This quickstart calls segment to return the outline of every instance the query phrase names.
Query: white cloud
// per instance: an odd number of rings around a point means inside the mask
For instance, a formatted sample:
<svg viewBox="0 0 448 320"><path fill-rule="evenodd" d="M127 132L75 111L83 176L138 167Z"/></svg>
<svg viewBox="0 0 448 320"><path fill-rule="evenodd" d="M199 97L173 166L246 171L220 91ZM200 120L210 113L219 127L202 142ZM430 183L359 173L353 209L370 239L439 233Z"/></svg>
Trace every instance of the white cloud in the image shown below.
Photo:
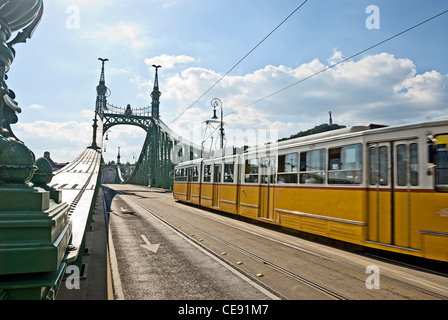
<svg viewBox="0 0 448 320"><path fill-rule="evenodd" d="M183 64L195 62L195 59L189 56L185 55L177 55L179 56L163 54L162 55L150 58L145 59L144 63L151 67L153 65L160 65L165 69L171 69L177 64Z"/></svg>
<svg viewBox="0 0 448 320"><path fill-rule="evenodd" d="M138 75L135 77L130 79L129 81L135 84L139 90L143 91L152 90L152 89L154 85L153 81L144 79L139 75Z"/></svg>
<svg viewBox="0 0 448 320"><path fill-rule="evenodd" d="M166 81L164 91L164 97L168 99L176 99L179 105L184 105L195 100L222 76L221 75L211 70L197 67L193 67L182 71L182 72L171 75Z"/></svg>
<svg viewBox="0 0 448 320"><path fill-rule="evenodd" d="M179 3L176 1L165 0L163 4L163 7L166 8L170 8L175 6Z"/></svg>
<svg viewBox="0 0 448 320"><path fill-rule="evenodd" d="M59 122L37 121L32 123L23 123L19 122L13 129L15 134L20 140L24 141L26 146L34 152L37 158L43 157L45 151L50 151L54 161L59 162L69 162L76 158L84 148L88 146L92 137L92 122Z"/></svg>
<svg viewBox="0 0 448 320"><path fill-rule="evenodd" d="M403 95L415 104L420 104L424 107L432 106L446 100L446 92L448 85L448 78L433 70L434 71L429 72L407 79L401 83L401 85L396 87L395 90L402 92Z"/></svg>
<svg viewBox="0 0 448 320"><path fill-rule="evenodd" d="M82 110L81 113L82 117L89 119L93 119L95 115L94 111L93 110L89 110L85 109L86 110Z"/></svg>
<svg viewBox="0 0 448 320"><path fill-rule="evenodd" d="M333 49L333 53L332 57L327 60L327 62L331 65L335 64L343 60L343 57L342 52L337 50L338 49Z"/></svg>
<svg viewBox="0 0 448 320"><path fill-rule="evenodd" d="M434 117L447 114L448 88L448 75L435 71L418 74L412 60L397 58L388 52L364 57L356 61L347 62L250 106L254 102L324 69L327 65L316 59L295 68L269 65L246 75L227 76L208 94L187 111L174 124L169 123L187 108L218 80L222 75L210 69L192 67L176 72L167 73L162 82L161 114L163 121L173 130L190 141L200 144L203 138L204 121L211 118L213 110L210 104L212 98L219 97L223 102L228 144L242 144L237 135L249 136L250 129L256 135L263 130L272 130L280 138L287 137L300 131L328 121L328 111L333 111L334 122L345 125L380 123L390 125L412 121L423 121L428 116ZM92 111L83 110L82 114L86 119L86 123L66 122L62 123L40 122L17 124L13 128L17 136L39 156L45 151L50 151L55 161L71 161L89 144L92 133ZM116 159L117 148L121 147L123 157L139 156L146 133L133 127L120 127L112 128L107 147L109 160ZM151 90L153 83L138 76L131 79L142 92ZM188 63L195 60L174 56L162 55L160 60L172 61L172 68L178 63ZM342 54L335 51L329 61L342 58ZM243 141L244 144L254 145L254 141ZM147 60L147 64L164 62ZM51 150L45 149L51 144Z"/></svg>
<svg viewBox="0 0 448 320"><path fill-rule="evenodd" d="M178 5L179 1L177 0L151 0L149 1L153 3L153 6L162 5L163 8L169 9L177 5ZM145 0L147 1L149 0Z"/></svg>
<svg viewBox="0 0 448 320"><path fill-rule="evenodd" d="M62 1L60 2L65 3L71 5L94 5L94 4L110 2L110 0L61 0L57 0L57 2Z"/></svg>
<svg viewBox="0 0 448 320"><path fill-rule="evenodd" d="M107 73L108 75L112 74L117 75L129 74L130 72L130 70L123 68L114 68L112 67L107 69Z"/></svg>
<svg viewBox="0 0 448 320"><path fill-rule="evenodd" d="M33 104L28 107L35 110L42 110L46 108L42 105L38 104Z"/></svg>
<svg viewBox="0 0 448 320"><path fill-rule="evenodd" d="M389 125L411 121L424 120L429 114L439 115L446 111L448 76L435 71L418 74L412 60L397 58L387 52L363 57L361 60L347 62L340 65L229 116L225 118L231 127L248 128L278 128L280 137L292 134L304 129L302 125L318 124L328 121L328 111L332 111L336 122L346 125L368 124L375 122ZM205 97L195 105L208 111L210 99L218 97L223 101L226 114L248 105L324 69L326 65L316 59L294 69L283 66L269 66L243 76L227 76ZM173 75L166 80L164 98L170 101L165 104L180 106L175 112L181 112L198 98L222 76L211 70L200 68L189 68ZM342 53L335 51L329 61L335 61L342 58Z"/></svg>
<svg viewBox="0 0 448 320"><path fill-rule="evenodd" d="M120 148L121 160L122 163L137 161L143 147L146 136L146 132L140 128L133 126L117 125L107 132L108 140L104 140L104 147L106 151L103 155L105 162L116 161L118 153L118 148Z"/></svg>
<svg viewBox="0 0 448 320"><path fill-rule="evenodd" d="M140 34L141 34L140 30L137 26L124 23L119 23L118 25L112 26L103 27L103 31L86 32L85 37L93 39L99 39L103 38L113 43L117 43L122 41L127 40L132 48L141 48L146 44L141 39Z"/></svg>

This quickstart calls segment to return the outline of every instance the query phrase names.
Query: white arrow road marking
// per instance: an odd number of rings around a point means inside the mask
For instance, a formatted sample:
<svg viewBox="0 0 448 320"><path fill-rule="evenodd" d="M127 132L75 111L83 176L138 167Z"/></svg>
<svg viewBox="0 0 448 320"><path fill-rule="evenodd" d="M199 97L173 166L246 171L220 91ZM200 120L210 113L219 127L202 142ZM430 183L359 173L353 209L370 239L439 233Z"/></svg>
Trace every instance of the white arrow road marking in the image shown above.
<svg viewBox="0 0 448 320"><path fill-rule="evenodd" d="M141 236L146 244L147 245L142 245L140 246L154 253L157 253L158 249L160 245L158 244L151 244L147 238L143 235L141 235Z"/></svg>

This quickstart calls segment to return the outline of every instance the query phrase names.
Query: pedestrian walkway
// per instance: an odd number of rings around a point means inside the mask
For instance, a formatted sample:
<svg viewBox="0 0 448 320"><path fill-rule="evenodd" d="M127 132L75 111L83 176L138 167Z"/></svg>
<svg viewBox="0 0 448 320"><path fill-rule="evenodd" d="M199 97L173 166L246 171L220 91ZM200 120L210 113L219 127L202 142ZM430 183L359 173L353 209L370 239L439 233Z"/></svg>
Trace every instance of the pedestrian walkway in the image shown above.
<svg viewBox="0 0 448 320"><path fill-rule="evenodd" d="M97 199L95 208L92 219L91 228L86 232L85 247L83 259L83 270L81 270L81 275L79 283L79 288L69 289L64 278L58 294L56 300L106 300L113 299L113 295L111 289L110 273L107 244L107 226L105 220L104 206L102 189L100 188Z"/></svg>

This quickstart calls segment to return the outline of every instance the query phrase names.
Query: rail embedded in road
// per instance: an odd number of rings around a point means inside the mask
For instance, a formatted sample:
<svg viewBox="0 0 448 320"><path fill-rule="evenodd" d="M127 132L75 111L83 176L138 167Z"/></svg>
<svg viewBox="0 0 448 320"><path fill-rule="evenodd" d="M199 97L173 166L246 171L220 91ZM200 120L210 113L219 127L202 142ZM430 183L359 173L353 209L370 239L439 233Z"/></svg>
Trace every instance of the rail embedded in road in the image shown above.
<svg viewBox="0 0 448 320"><path fill-rule="evenodd" d="M120 217L123 222L132 221L133 228L144 220L158 220L162 221L197 245L213 254L231 266L289 299L444 299L448 298L447 278L411 268L403 269L395 264L376 259L347 250L343 250L302 239L292 235L254 225L227 215L220 215L176 202L168 195L143 187L119 185L121 186L107 186L117 190L117 197L113 199L119 200L122 208L126 206L122 201L126 200L133 212L133 216L120 212L112 212L111 217ZM380 290L371 290L367 285L368 280L375 276L366 272L371 265L376 265L381 272L379 276L381 281ZM164 250L164 244L157 239L157 243L161 243L159 250Z"/></svg>

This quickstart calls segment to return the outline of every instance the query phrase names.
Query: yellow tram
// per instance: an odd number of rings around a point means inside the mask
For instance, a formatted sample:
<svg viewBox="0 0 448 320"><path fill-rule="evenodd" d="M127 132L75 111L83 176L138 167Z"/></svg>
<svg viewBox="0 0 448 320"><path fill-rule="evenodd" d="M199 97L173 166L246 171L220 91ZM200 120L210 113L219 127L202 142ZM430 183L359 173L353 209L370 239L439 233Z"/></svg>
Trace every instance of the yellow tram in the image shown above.
<svg viewBox="0 0 448 320"><path fill-rule="evenodd" d="M268 147L247 149L239 154L189 161L176 165L173 193L175 200L190 203L294 229L364 246L448 262L448 116L425 122L388 127L376 125L351 127L280 142Z"/></svg>

